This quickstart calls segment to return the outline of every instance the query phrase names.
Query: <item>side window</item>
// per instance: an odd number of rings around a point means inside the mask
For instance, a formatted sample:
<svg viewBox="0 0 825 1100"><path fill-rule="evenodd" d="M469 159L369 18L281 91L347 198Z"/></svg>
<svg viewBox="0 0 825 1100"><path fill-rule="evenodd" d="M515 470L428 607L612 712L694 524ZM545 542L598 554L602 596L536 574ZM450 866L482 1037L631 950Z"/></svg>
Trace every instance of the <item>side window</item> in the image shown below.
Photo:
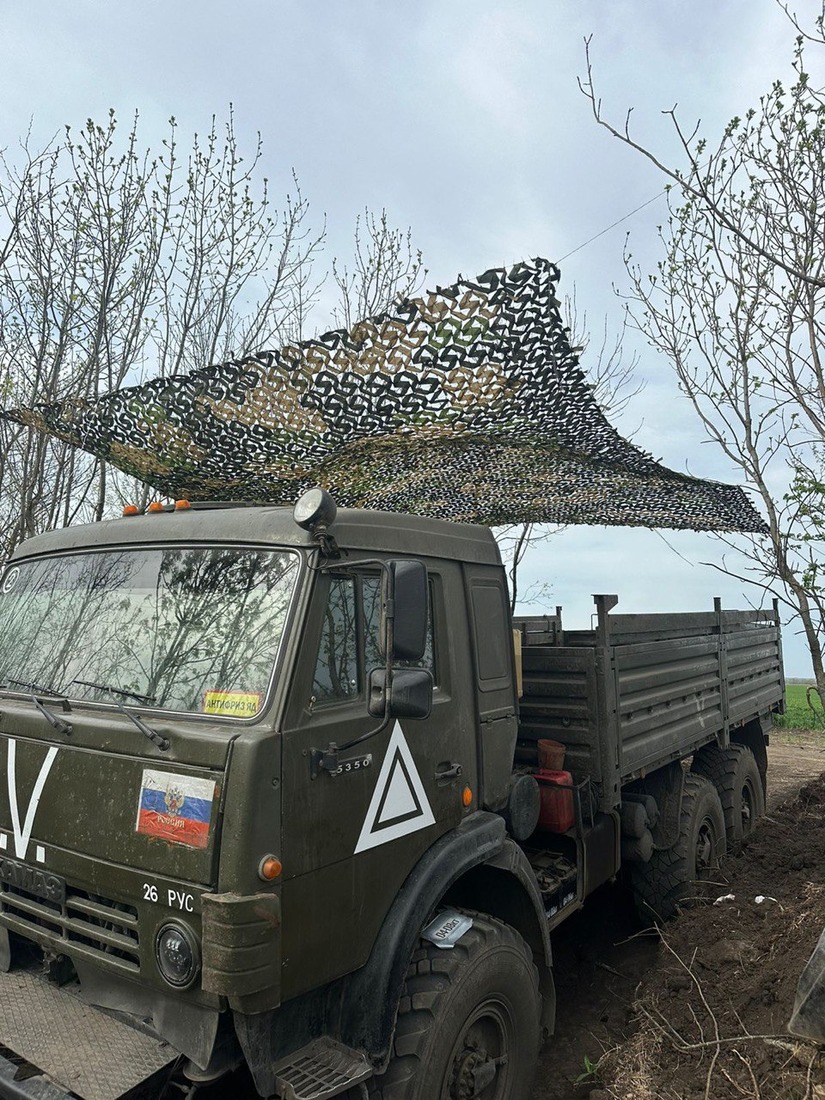
<svg viewBox="0 0 825 1100"><path fill-rule="evenodd" d="M380 577L370 577L362 578L363 601L365 625L365 667L367 671L384 665L384 660L380 653L379 640L380 605ZM436 683L434 655L432 607L433 606L432 587L430 587L428 628L425 651L421 661L400 662L399 667L423 668L431 672Z"/></svg>
<svg viewBox="0 0 825 1100"><path fill-rule="evenodd" d="M331 577L313 682L314 706L352 701L365 691L366 677L370 670L384 665L379 644L380 602L380 578L376 576ZM431 591L427 641L423 658L415 662L402 662L400 667L421 667L435 674Z"/></svg>
<svg viewBox="0 0 825 1100"><path fill-rule="evenodd" d="M330 581L329 597L326 609L313 682L313 693L316 705L343 701L356 697L359 693L358 652L358 639L355 582L351 577L340 578L333 577Z"/></svg>
<svg viewBox="0 0 825 1100"><path fill-rule="evenodd" d="M365 627L365 669L368 674L371 669L384 666L384 659L381 654L379 640L380 606L380 590L381 586L379 577L363 577L362 586Z"/></svg>
<svg viewBox="0 0 825 1100"><path fill-rule="evenodd" d="M510 683L511 671L510 628L502 587L478 581L471 586L471 601L474 625L479 687L481 691L493 691L507 688Z"/></svg>

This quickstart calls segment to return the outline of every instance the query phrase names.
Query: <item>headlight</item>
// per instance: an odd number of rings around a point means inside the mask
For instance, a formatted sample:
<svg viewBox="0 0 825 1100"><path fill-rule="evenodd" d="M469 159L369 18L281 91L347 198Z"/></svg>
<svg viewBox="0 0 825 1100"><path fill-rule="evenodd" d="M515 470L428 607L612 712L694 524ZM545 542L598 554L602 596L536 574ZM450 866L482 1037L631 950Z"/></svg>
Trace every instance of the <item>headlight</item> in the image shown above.
<svg viewBox="0 0 825 1100"><path fill-rule="evenodd" d="M182 989L188 987L194 980L199 970L200 962L198 943L193 933L187 927L169 922L160 928L155 941L155 954L158 967L164 979L175 988Z"/></svg>

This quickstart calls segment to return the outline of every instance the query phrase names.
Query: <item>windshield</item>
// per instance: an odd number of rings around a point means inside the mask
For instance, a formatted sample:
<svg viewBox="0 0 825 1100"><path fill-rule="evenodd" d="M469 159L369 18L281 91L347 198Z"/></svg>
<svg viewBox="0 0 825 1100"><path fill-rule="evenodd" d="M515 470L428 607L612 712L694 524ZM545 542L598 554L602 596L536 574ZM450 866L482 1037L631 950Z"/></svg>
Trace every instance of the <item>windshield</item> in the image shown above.
<svg viewBox="0 0 825 1100"><path fill-rule="evenodd" d="M146 704L172 710L248 718L259 712L269 685L297 573L298 561L293 553L254 549L202 547L187 548L107 550L13 563L0 582L0 683L19 691L21 682L79 699L112 702L115 697L134 705L125 693L142 698Z"/></svg>

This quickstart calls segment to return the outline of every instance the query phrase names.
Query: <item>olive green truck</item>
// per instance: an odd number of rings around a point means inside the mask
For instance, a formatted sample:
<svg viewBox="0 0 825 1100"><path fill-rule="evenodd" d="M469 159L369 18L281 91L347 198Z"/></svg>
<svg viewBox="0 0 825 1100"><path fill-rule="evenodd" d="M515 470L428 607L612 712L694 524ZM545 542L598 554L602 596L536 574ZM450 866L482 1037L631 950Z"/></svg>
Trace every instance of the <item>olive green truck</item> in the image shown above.
<svg viewBox="0 0 825 1100"><path fill-rule="evenodd" d="M294 1100L377 1097L392 1100L527 1100L541 1040L555 1025L551 932L597 888L623 871L643 913L664 918L700 889L727 848L737 848L763 809L770 715L784 706L777 610L663 615L615 615L615 597L597 596L592 631L564 630L560 614L512 620L498 547L488 529L397 514L340 510L323 490L310 490L292 508L178 504L34 537L15 552L0 582L0 1097L41 1099L180 1096L183 1087L232 1097L245 1062L259 1095ZM561 761L539 767L548 742Z"/></svg>

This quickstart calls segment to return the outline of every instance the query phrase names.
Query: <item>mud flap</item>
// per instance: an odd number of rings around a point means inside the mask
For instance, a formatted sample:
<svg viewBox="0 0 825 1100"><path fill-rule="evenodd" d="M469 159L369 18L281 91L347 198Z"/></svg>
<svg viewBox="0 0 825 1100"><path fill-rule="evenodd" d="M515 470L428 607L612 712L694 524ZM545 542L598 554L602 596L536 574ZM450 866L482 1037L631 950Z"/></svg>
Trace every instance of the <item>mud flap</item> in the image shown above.
<svg viewBox="0 0 825 1100"><path fill-rule="evenodd" d="M825 929L818 942L799 979L793 1010L788 1029L792 1034L821 1043L825 1042Z"/></svg>

